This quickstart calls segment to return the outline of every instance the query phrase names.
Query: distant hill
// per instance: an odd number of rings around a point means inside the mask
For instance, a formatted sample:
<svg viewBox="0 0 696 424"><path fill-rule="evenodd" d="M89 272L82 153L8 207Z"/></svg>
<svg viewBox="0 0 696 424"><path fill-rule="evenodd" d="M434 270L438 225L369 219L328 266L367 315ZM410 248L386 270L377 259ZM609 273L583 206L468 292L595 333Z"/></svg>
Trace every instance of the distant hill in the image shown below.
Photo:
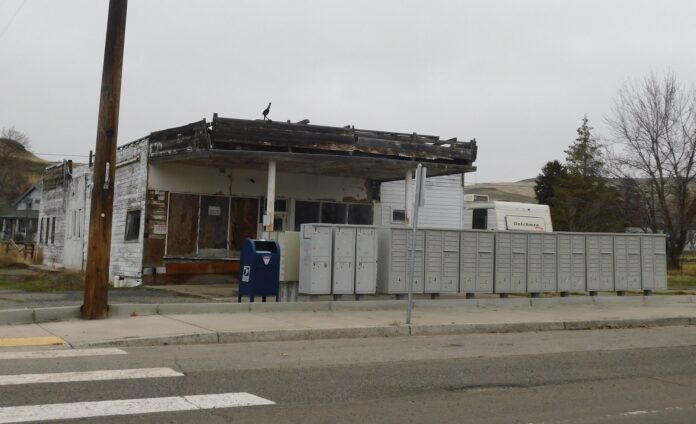
<svg viewBox="0 0 696 424"><path fill-rule="evenodd" d="M537 203L535 198L534 187L534 179L530 179L517 182L487 183L477 184L465 187L465 194L475 194L488 195L491 200L498 200L528 203Z"/></svg>
<svg viewBox="0 0 696 424"><path fill-rule="evenodd" d="M12 140L4 138L0 138L0 167L5 167L5 169L13 169L13 163L2 163L5 162L20 162L17 168L21 174L15 179L13 179L13 183L17 182L18 187L14 187L10 190L4 190L8 197L19 195L30 186L40 180L44 169L51 163L36 156L25 148L22 144ZM13 197L8 199L0 199L0 203L14 201Z"/></svg>

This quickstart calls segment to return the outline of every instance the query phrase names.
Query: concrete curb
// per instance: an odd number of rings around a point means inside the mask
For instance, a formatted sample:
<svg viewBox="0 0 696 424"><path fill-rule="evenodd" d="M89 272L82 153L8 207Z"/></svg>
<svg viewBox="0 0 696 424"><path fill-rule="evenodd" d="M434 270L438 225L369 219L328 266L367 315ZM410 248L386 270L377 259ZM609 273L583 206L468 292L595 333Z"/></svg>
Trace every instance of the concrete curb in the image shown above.
<svg viewBox="0 0 696 424"><path fill-rule="evenodd" d="M690 325L695 318L681 317L670 317L666 318L642 319L607 320L572 321L564 322L564 329L570 330L614 329L637 328L651 327L678 326Z"/></svg>
<svg viewBox="0 0 696 424"><path fill-rule="evenodd" d="M157 313L161 315L182 314L222 313L230 313L249 312L250 308L248 303L183 303L181 304L161 304L157 305Z"/></svg>
<svg viewBox="0 0 696 424"><path fill-rule="evenodd" d="M671 317L669 318L643 319L572 321L513 323L467 324L404 325L316 329L268 330L234 332L230 331L198 333L182 335L157 337L130 338L81 343L70 343L74 347L131 347L199 344L232 343L334 339L411 336L470 334L506 333L607 329L620 329L654 327L696 325L696 318Z"/></svg>
<svg viewBox="0 0 696 424"><path fill-rule="evenodd" d="M14 309L12 310L4 310L0 311L0 325L10 325L29 324L34 323L34 309Z"/></svg>
<svg viewBox="0 0 696 424"><path fill-rule="evenodd" d="M145 337L117 339L92 342L76 342L70 343L73 348L102 347L129 347L152 346L182 345L197 344L212 344L219 343L218 334L214 332L198 333L169 336Z"/></svg>
<svg viewBox="0 0 696 424"><path fill-rule="evenodd" d="M81 307L77 306L66 306L64 307L58 307L40 308L34 309L34 322L38 323L56 321L63 321L73 319L77 319L81 317Z"/></svg>
<svg viewBox="0 0 696 424"><path fill-rule="evenodd" d="M111 304L108 313L109 318L121 318L139 316L157 315L158 311L158 304Z"/></svg>

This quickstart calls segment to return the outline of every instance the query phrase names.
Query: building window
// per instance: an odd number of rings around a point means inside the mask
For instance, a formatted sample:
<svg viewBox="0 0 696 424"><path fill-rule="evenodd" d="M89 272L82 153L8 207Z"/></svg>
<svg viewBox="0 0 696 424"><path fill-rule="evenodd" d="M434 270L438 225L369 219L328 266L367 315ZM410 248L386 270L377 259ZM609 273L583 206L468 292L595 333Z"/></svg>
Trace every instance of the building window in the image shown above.
<svg viewBox="0 0 696 424"><path fill-rule="evenodd" d="M55 226L56 224L55 219L57 218L53 217L51 221L51 235L50 240L51 244L54 244L55 240Z"/></svg>
<svg viewBox="0 0 696 424"><path fill-rule="evenodd" d="M349 204L348 207L347 223L353 225L371 225L373 222L373 211L372 204Z"/></svg>
<svg viewBox="0 0 696 424"><path fill-rule="evenodd" d="M395 209L392 210L391 219L391 223L404 223L405 221L405 210Z"/></svg>
<svg viewBox="0 0 696 424"><path fill-rule="evenodd" d="M373 208L372 204L361 204L329 202L295 201L295 231L300 231L301 224L312 223L344 224L361 225L372 225L373 219Z"/></svg>
<svg viewBox="0 0 696 424"><path fill-rule="evenodd" d="M300 231L301 227L301 224L312 223L318 223L320 219L320 202L300 201L295 201L295 231Z"/></svg>
<svg viewBox="0 0 696 424"><path fill-rule="evenodd" d="M44 218L40 218L39 227L39 243L43 243L43 234L44 222Z"/></svg>
<svg viewBox="0 0 696 424"><path fill-rule="evenodd" d="M474 209L473 212L472 229L480 229L484 230L487 229L487 225L488 209Z"/></svg>
<svg viewBox="0 0 696 424"><path fill-rule="evenodd" d="M125 237L124 236L125 241L137 241L139 238L140 222L140 218L141 210L135 210L133 211L128 211L126 216Z"/></svg>
<svg viewBox="0 0 696 424"><path fill-rule="evenodd" d="M339 203L335 203L323 202L321 205L321 223L338 224L345 224L346 222L347 205Z"/></svg>

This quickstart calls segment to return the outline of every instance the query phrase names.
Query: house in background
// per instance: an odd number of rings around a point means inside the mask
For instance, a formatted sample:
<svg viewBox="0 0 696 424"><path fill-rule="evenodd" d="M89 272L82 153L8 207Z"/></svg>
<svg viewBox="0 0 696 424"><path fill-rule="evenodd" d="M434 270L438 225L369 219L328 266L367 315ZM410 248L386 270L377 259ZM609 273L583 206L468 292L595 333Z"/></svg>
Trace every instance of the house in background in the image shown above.
<svg viewBox="0 0 696 424"><path fill-rule="evenodd" d="M39 213L41 196L41 185L32 185L11 204L4 206L0 205L0 240L12 240L18 242L25 242L32 243L36 241L38 217Z"/></svg>
<svg viewBox="0 0 696 424"><path fill-rule="evenodd" d="M232 274L238 270L240 249L245 238L257 238L265 231L297 231L303 223L386 225L379 189L384 182L402 180L413 171L419 162L426 166L430 176L461 175L475 170L476 143L441 139L436 136L311 125L307 120L298 123L224 118L214 115L212 122L201 121L152 133L143 138L119 147L117 151L111 252L110 275L113 285L191 281L202 275ZM86 256L93 169L89 166L75 167L67 162L46 169L40 219L44 230L40 238L46 264L83 269Z"/></svg>

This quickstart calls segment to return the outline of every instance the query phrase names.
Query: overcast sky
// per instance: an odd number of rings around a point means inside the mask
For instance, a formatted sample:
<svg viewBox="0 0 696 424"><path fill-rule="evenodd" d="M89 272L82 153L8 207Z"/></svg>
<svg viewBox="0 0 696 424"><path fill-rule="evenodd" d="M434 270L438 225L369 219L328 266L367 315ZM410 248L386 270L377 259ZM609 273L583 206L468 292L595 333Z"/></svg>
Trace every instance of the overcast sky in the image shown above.
<svg viewBox="0 0 696 424"><path fill-rule="evenodd" d="M622 81L671 68L685 84L693 84L696 74L695 29L696 4L693 0L501 1L331 1L131 0L128 9L119 136L119 145L161 129L181 125L213 115L250 119L258 119L269 100L273 102L270 116L276 120L309 118L313 124L342 126L348 124L369 129L419 133L479 140L478 172L468 177L468 182L514 181L535 176L546 161L563 158L584 113L602 136L607 134L602 122ZM94 147L108 0L0 0L0 127L13 126L31 136L35 153L85 156Z"/></svg>

